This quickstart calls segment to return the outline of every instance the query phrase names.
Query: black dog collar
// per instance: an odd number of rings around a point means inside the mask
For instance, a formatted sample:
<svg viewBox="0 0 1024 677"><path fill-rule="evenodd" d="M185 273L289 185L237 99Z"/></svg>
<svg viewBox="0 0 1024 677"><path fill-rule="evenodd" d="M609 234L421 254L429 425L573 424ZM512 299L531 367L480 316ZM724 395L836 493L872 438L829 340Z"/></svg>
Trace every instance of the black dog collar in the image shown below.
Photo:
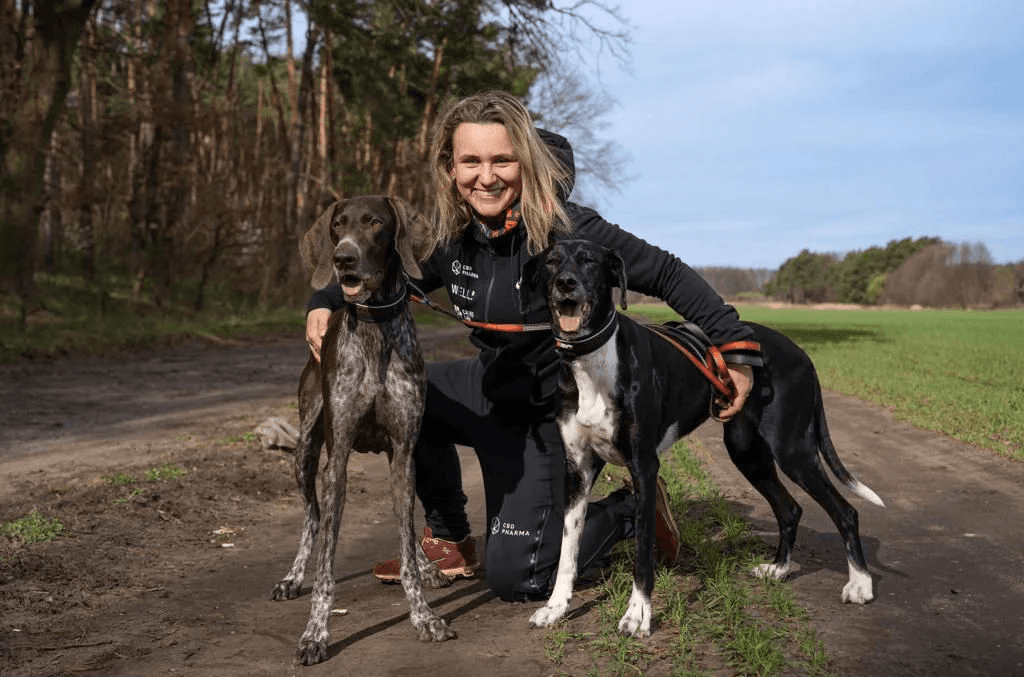
<svg viewBox="0 0 1024 677"><path fill-rule="evenodd" d="M404 277L399 295L394 300L383 304L367 304L344 301L346 309L362 322L375 323L385 322L397 317L405 310L408 300L408 279Z"/></svg>
<svg viewBox="0 0 1024 677"><path fill-rule="evenodd" d="M613 335L618 324L618 313L613 311L610 318L603 328L585 339L578 341L569 341L555 337L556 348L564 358L570 359L586 355L595 351L607 343Z"/></svg>

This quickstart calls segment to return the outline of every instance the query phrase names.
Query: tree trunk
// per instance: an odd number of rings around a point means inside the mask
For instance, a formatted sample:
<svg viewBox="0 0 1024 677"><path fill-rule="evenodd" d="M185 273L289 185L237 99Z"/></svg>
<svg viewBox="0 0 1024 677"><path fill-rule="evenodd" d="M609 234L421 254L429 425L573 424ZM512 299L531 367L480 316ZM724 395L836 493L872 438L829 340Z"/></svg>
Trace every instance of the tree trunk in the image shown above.
<svg viewBox="0 0 1024 677"><path fill-rule="evenodd" d="M170 135L172 170L164 200L163 220L155 260L159 274L155 301L159 305L170 300L170 293L173 282L176 259L174 231L184 227L189 190L191 101L188 77L188 68L191 54L189 41L194 20L192 3L188 0L168 0L169 9L174 8L173 20L169 21L171 32L168 37L171 41L171 108Z"/></svg>
<svg viewBox="0 0 1024 677"><path fill-rule="evenodd" d="M83 0L79 3L38 2L31 5L35 23L30 26L26 20L27 1L18 22L14 0L0 0L0 120L6 121L0 128L0 277L0 285L16 292L20 298L22 327L25 322L29 308L38 295L34 280L39 219L44 205L46 155L71 85L71 67L82 31L97 0ZM44 102L45 112L40 116L39 102Z"/></svg>
<svg viewBox="0 0 1024 677"><path fill-rule="evenodd" d="M91 287L95 279L94 197L95 193L94 185L96 168L94 142L95 131L98 121L95 58L95 23L90 21L86 27L85 46L82 52L79 87L80 95L80 112L81 172L79 194L79 236L82 248L81 254L82 274L87 287Z"/></svg>

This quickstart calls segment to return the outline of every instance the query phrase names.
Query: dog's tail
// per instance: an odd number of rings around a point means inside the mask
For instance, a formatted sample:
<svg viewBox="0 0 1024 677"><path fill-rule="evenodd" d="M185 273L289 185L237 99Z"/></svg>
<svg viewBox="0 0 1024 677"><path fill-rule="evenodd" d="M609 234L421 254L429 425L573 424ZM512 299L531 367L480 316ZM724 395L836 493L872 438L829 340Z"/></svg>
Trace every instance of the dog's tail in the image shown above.
<svg viewBox="0 0 1024 677"><path fill-rule="evenodd" d="M856 494L862 498L880 507L885 507L884 502L874 491L854 477L846 468L841 461L831 439L825 416L820 385L816 383L816 416L818 443L819 450L835 477Z"/></svg>

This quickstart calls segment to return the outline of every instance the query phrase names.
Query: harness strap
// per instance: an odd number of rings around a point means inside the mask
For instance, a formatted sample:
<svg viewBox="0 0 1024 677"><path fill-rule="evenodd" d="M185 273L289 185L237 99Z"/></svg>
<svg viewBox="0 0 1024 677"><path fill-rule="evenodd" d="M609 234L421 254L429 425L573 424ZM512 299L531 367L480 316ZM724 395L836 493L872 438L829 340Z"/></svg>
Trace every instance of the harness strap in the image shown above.
<svg viewBox="0 0 1024 677"><path fill-rule="evenodd" d="M654 324L645 324L646 328L676 348L691 361L694 365L709 381L716 391L725 397L731 399L735 394L735 386L732 381L720 349L714 346L709 347L705 355L705 361L701 361L698 357L684 347L670 335L668 331L660 325Z"/></svg>
<svg viewBox="0 0 1024 677"><path fill-rule="evenodd" d="M712 398L710 405L710 415L715 421L722 422L719 412L733 402L737 393L735 384L730 376L723 352L741 351L761 353L760 343L749 341L730 342L719 346L709 345L705 354L703 362L690 350L680 344L667 328L654 324L646 324L648 329L674 346L688 358L709 381L718 394Z"/></svg>

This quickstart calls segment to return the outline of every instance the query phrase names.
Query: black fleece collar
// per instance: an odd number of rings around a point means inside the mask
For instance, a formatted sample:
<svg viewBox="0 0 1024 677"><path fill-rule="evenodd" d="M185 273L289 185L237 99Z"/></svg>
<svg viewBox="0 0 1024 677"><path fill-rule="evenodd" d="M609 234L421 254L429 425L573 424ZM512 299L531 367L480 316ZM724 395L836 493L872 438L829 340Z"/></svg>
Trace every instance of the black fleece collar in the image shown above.
<svg viewBox="0 0 1024 677"><path fill-rule="evenodd" d="M347 311L355 316L359 321L371 323L379 323L388 321L397 317L408 307L408 279L403 275L402 286L396 298L383 304L367 304L344 301L344 306Z"/></svg>
<svg viewBox="0 0 1024 677"><path fill-rule="evenodd" d="M600 330L585 339L578 341L567 341L556 336L555 340L557 352L565 359L574 359L594 352L606 344L612 337L618 325L618 313L613 311L610 318Z"/></svg>

